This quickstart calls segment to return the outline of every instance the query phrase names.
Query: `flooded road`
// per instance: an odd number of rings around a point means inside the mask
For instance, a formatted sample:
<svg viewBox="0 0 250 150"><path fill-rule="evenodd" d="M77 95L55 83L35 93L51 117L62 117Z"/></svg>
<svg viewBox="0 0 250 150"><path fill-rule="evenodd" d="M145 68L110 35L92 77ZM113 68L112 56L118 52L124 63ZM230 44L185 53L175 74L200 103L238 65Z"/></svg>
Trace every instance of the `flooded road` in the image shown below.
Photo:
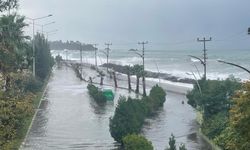
<svg viewBox="0 0 250 150"><path fill-rule="evenodd" d="M152 141L153 145L156 150L164 150L168 145L169 137L173 134L176 140L176 145L180 145L183 142L188 150L208 150L212 149L197 133L198 128L199 128L197 123L195 119L196 118L196 114L192 107L187 104L187 100L185 96L186 95L182 95L173 93L167 93L166 101L163 108L158 111L157 115L154 116L148 119L143 129L143 133L148 140ZM184 101L184 104L181 102Z"/></svg>
<svg viewBox="0 0 250 150"><path fill-rule="evenodd" d="M117 89L116 93L115 102L109 102L104 106L99 106L89 97L87 89L87 84L77 79L74 72L70 68L62 67L64 68L54 70L48 85L46 92L31 129L23 146L22 150L58 150L60 149L75 150L79 149L84 150L105 150L116 149L117 144L110 135L109 130L109 118L113 115L119 95L130 95L126 90ZM156 150L163 150L168 143L168 138L172 132L176 137L177 143L184 142L189 149L204 149L204 147L208 147L199 137L196 133L198 127L195 122L195 113L187 104L183 105L181 103L182 100L186 101L185 96L181 95L168 93L166 102L163 107L154 118L148 119L146 124L143 129L143 133L153 144ZM133 94L130 96L134 97L136 95Z"/></svg>

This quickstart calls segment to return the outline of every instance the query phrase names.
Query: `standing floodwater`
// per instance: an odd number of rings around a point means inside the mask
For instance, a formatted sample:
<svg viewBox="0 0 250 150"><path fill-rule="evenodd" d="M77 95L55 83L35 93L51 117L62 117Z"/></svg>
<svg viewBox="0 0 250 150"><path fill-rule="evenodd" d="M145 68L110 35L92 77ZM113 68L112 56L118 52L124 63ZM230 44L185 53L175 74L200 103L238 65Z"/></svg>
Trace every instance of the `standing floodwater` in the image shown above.
<svg viewBox="0 0 250 150"><path fill-rule="evenodd" d="M109 133L109 117L113 114L114 108L113 103L109 103L104 107L98 107L90 98L87 92L86 85L79 81L75 76L74 72L69 68L64 68L61 70L55 70L49 82L46 94L43 101L40 109L37 115L31 130L28 136L24 149L37 150L63 149L67 150L72 149L110 149L114 148L114 141Z"/></svg>
<svg viewBox="0 0 250 150"><path fill-rule="evenodd" d="M178 94L172 93L167 93L166 101L163 108L159 110L157 114L151 118L147 120L148 123L144 127L143 132L147 139L152 140L153 145L156 150L163 150L168 145L169 137L174 134L176 141L176 145L180 145L180 143L184 143L188 150L210 150L212 149L209 144L204 141L198 134L198 125L195 119L196 118L196 114L191 106L190 106L185 102L187 101L185 95ZM184 104L181 103L184 101Z"/></svg>
<svg viewBox="0 0 250 150"><path fill-rule="evenodd" d="M117 89L115 100L114 102L109 102L104 106L99 106L89 97L87 89L87 83L81 82L70 68L63 67L63 68L54 70L50 80L43 100L26 141L23 147L24 150L57 150L61 149L70 150L74 149L89 150L94 150L98 149L103 150L109 150L118 147L116 142L114 141L109 132L109 118L113 115L119 95L129 95L126 90ZM177 142L184 142L188 148L197 149L208 147L205 143L202 142L198 135L196 135L197 127L195 123L195 112L186 104L182 106L181 101L185 100L185 96L177 94L168 93L167 100L164 106L154 118L148 119L146 125L144 126L143 133L148 139L152 141L156 149L163 150L168 143L168 138L172 132L178 137L176 138ZM89 70L85 72L90 72Z"/></svg>

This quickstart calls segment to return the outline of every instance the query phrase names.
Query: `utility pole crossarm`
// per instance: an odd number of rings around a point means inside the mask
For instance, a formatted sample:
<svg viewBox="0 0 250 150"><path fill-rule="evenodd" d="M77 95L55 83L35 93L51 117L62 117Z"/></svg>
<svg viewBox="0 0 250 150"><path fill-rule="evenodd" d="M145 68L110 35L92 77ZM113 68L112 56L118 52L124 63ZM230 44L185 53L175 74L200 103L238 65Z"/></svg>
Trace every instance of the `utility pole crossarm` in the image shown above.
<svg viewBox="0 0 250 150"><path fill-rule="evenodd" d="M246 71L250 74L250 70L246 69L246 68L236 64L224 61L220 60L218 60L218 62L230 65L240 68Z"/></svg>

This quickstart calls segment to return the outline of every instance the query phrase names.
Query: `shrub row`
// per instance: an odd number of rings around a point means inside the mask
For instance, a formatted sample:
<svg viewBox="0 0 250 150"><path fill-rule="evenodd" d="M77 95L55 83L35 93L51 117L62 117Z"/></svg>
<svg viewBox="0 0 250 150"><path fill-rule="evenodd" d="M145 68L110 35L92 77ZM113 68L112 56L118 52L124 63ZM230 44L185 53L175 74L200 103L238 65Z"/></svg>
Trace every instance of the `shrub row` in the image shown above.
<svg viewBox="0 0 250 150"><path fill-rule="evenodd" d="M36 79L32 75L16 74L12 74L10 84L11 89L7 91L0 91L0 149L18 149L19 145L22 141L25 135L32 117L34 110L35 104L35 100L38 94L42 88L42 82Z"/></svg>
<svg viewBox="0 0 250 150"><path fill-rule="evenodd" d="M104 96L103 92L98 89L97 87L92 84L88 84L87 88L88 90L88 92L93 99L98 103L105 103L107 101L105 96Z"/></svg>
<svg viewBox="0 0 250 150"><path fill-rule="evenodd" d="M202 118L201 129L202 133L212 140L218 145L223 147L223 149L228 149L223 145L232 145L233 142L231 141L227 143L222 140L224 139L229 139L229 135L232 135L228 129L230 124L230 116L231 118L230 109L234 106L233 99L235 94L241 88L241 84L238 79L233 78L235 77L231 77L225 80L198 80L201 89L199 89L198 85L195 85L193 90L187 94L188 102L190 105L202 113ZM235 142L239 138L233 137ZM240 140L243 141L243 139ZM231 148L234 149L236 148Z"/></svg>
<svg viewBox="0 0 250 150"><path fill-rule="evenodd" d="M149 141L144 137L139 135L133 134L129 135L128 135L123 138L124 148L126 150L153 150L153 147L151 142Z"/></svg>
<svg viewBox="0 0 250 150"><path fill-rule="evenodd" d="M110 124L109 124L111 136L118 142L123 143L122 138L130 134L138 134L140 131L143 125L145 118L153 113L160 107L164 105L166 95L165 91L160 87L157 85L152 88L148 97L145 97L141 99L133 99L129 97L126 101L126 97L120 97L118 104L116 108L114 116L110 119Z"/></svg>

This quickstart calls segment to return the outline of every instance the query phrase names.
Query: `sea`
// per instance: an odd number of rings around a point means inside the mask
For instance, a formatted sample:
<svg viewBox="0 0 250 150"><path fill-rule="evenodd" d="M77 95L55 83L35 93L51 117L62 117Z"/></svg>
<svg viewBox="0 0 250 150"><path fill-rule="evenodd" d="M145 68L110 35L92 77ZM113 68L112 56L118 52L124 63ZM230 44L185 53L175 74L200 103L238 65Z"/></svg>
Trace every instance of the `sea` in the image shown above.
<svg viewBox="0 0 250 150"><path fill-rule="evenodd" d="M197 56L195 57L203 58L203 50L193 50L189 49L185 50L149 50L145 49L145 69L150 71L163 73L167 73L180 78L184 78L199 79L203 74L203 66L200 61L189 56L190 55ZM244 70L230 65L218 62L218 60L222 60L240 65L250 70L250 50L243 49L239 50L233 49L228 49L216 50L210 49L212 50L207 50L207 79L225 79L231 76L241 79L242 81L249 80L250 74ZM142 64L142 59L139 55L132 51L121 49L111 49L109 57L109 63L112 63L122 65L129 65ZM81 61L80 52L79 50L51 50L52 56L61 55L65 59L70 60ZM88 63L95 64L95 51L82 51L82 63ZM98 66L107 62L106 56L103 51L97 51L97 60ZM140 54L142 54L141 50L136 51Z"/></svg>

